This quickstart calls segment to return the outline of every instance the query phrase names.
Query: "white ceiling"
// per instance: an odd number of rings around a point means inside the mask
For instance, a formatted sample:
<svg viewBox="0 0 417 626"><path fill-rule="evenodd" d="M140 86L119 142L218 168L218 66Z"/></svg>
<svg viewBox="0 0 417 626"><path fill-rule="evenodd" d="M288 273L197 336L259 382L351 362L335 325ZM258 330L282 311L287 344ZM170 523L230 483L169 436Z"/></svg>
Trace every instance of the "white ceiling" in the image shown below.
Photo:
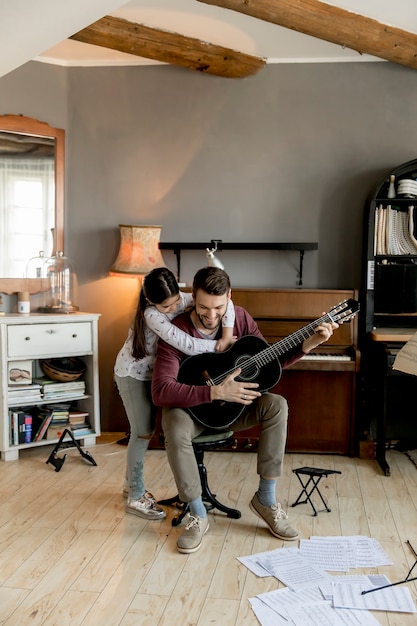
<svg viewBox="0 0 417 626"><path fill-rule="evenodd" d="M355 61L378 60L338 46L232 11L201 3L195 0L134 0L120 6L120 0L70 0L66 2L50 0L0 0L0 77L31 60L70 66L107 65L138 65L156 63L150 60L70 40L68 37L106 15L111 15L142 24L175 32L257 56L267 58L268 62ZM417 33L417 0L411 0L333 0L326 2L352 12L362 14L384 23Z"/></svg>

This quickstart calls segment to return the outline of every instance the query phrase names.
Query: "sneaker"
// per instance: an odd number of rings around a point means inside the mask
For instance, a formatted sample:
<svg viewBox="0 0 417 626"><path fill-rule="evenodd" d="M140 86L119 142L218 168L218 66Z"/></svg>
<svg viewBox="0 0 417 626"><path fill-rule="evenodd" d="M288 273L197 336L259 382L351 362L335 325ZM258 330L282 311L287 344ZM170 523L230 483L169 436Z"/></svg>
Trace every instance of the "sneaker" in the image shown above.
<svg viewBox="0 0 417 626"><path fill-rule="evenodd" d="M296 530L291 527L287 522L288 516L278 503L268 507L262 505L259 500L256 492L249 505L250 508L257 516L265 521L271 533L280 539L288 541L296 540L299 536Z"/></svg>
<svg viewBox="0 0 417 626"><path fill-rule="evenodd" d="M177 541L177 548L180 553L188 554L197 551L201 546L203 537L209 529L209 523L207 518L203 518L189 514L188 514L185 528L182 534Z"/></svg>
<svg viewBox="0 0 417 626"><path fill-rule="evenodd" d="M126 512L131 513L148 520L162 520L166 518L166 513L161 507L157 505L154 496L150 492L146 492L140 499L136 499L127 498Z"/></svg>

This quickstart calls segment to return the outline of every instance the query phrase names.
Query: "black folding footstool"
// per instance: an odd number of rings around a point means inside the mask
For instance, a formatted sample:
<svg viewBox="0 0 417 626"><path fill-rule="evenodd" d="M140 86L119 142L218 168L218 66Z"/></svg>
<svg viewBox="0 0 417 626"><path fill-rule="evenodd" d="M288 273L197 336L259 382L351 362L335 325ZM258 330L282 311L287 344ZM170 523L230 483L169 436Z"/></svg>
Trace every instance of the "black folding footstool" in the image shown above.
<svg viewBox="0 0 417 626"><path fill-rule="evenodd" d="M318 512L325 511L330 512L331 510L327 505L323 498L318 486L321 479L333 474L341 474L341 471L308 467L301 467L303 468L294 469L293 471L297 476L303 488L297 499L292 505L292 507L309 502L312 507L314 512L313 515L316 516ZM325 508L319 511L317 511L311 498L314 491L316 490ZM300 500L305 493L306 499ZM308 480L304 478L305 483L301 477L308 477Z"/></svg>

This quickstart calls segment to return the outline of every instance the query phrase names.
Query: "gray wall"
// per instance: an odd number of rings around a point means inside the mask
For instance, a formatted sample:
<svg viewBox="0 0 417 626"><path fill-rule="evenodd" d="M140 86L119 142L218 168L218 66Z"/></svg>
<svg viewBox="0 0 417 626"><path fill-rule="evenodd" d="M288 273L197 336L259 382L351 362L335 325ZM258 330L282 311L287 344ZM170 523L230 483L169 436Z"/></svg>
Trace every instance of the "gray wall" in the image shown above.
<svg viewBox="0 0 417 626"><path fill-rule="evenodd" d="M111 380L114 358L125 337L137 296L137 281L106 276L118 250L120 223L162 224L162 241L207 241L216 237L226 242L317 241L320 249L305 254L303 287L309 288L351 288L360 286L363 211L367 195L391 168L416 157L417 129L414 119L417 96L417 72L386 63L295 64L269 65L255 77L242 80L229 80L167 66L119 68L63 68L32 62L0 79L0 113L22 113L66 129L66 254L75 261L80 286L79 301L80 309L101 313L100 344L102 423L105 430L122 430L128 426ZM220 254L235 287L297 287L298 254L294 252L224 252ZM195 271L206 262L203 252L183 252L181 279L190 282ZM163 255L169 268L176 269L175 255L167 250Z"/></svg>

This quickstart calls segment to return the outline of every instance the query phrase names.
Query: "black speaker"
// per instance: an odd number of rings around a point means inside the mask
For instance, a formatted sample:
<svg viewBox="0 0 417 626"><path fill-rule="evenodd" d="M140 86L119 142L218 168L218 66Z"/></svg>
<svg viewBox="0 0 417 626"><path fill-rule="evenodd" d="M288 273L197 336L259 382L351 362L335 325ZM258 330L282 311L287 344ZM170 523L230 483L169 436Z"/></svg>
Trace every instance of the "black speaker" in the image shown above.
<svg viewBox="0 0 417 626"><path fill-rule="evenodd" d="M377 262L375 270L375 288L374 309L376 313L413 313L417 312L417 266L413 263L383 263Z"/></svg>

